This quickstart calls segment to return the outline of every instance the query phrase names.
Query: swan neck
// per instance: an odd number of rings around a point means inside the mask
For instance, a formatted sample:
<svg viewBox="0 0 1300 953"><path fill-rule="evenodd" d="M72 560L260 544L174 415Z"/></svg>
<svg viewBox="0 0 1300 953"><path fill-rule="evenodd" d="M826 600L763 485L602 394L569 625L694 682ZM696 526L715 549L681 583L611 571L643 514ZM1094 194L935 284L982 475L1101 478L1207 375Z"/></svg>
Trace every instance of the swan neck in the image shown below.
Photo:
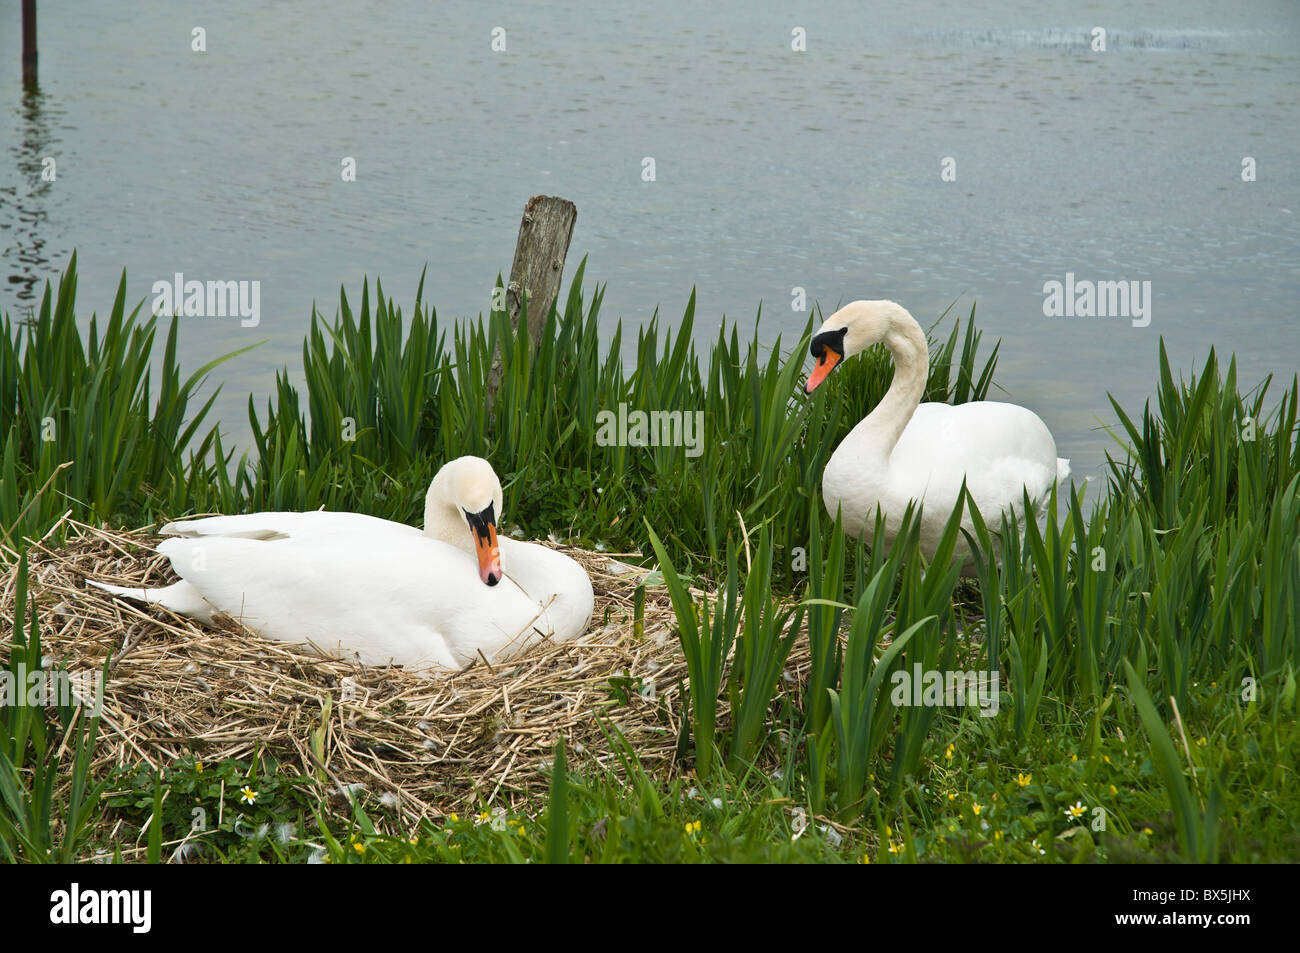
<svg viewBox="0 0 1300 953"><path fill-rule="evenodd" d="M453 546L475 557L476 552L470 530L455 506L438 498L432 488L426 500L424 530L425 535Z"/></svg>
<svg viewBox="0 0 1300 953"><path fill-rule="evenodd" d="M928 344L920 327L907 311L900 307L891 317L882 341L892 354L895 371L890 387L882 400L855 429L869 435L870 445L879 450L887 458L892 452L923 396L928 377Z"/></svg>

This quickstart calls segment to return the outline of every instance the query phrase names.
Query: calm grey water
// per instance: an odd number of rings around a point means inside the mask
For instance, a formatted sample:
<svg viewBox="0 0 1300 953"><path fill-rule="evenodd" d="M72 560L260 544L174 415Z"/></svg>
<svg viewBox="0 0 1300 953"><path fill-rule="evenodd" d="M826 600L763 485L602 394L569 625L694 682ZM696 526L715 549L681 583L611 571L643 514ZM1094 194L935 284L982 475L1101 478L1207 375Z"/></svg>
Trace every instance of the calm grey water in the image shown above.
<svg viewBox="0 0 1300 953"><path fill-rule="evenodd" d="M859 297L894 297L927 325L955 298L962 313L974 302L989 338L1002 336L1001 396L1039 411L1080 476L1100 475L1112 416L1106 392L1133 406L1152 394L1160 335L1181 369L1199 365L1211 346L1237 353L1244 382L1300 367L1300 336L1295 330L1300 277L1300 6L1292 0L1164 0L1142 5L919 0L903 5L747 3L740 14L669 2L638 6L397 2L43 3L40 10L40 92L25 95L20 84L17 3L0 12L0 151L0 307L19 317L77 248L82 312L107 311L123 266L131 301L149 298L155 279L260 280L261 325L242 329L235 318L183 318L183 357L188 367L255 340L268 343L222 368L218 415L242 444L247 394L266 395L278 366L296 367L313 300L332 315L340 282L356 295L362 275L382 275L386 292L409 307L421 268L430 265L425 295L445 318L482 312L498 272L508 272L522 203L538 191L566 196L580 208L568 269L588 254L588 275L608 284L606 319L679 318L693 284L698 286L700 338L710 337L722 315L749 322L762 303L764 340L795 334L807 318L790 307L795 286L826 310ZM1151 282L1151 324L1137 328L1129 318L1044 317L1043 284L1071 272L1078 280ZM342 182L342 157L356 157L357 182ZM191 51L192 28L206 29L207 53ZM806 52L791 51L793 28L806 30ZM1106 29L1106 52L1092 50L1092 28ZM493 27L505 28L506 51L492 52ZM57 180L41 181L42 159L54 158ZM1253 157L1257 181L1242 181L1243 157ZM643 158L654 157L656 181L642 181ZM955 159L955 182L941 179L943 158Z"/></svg>

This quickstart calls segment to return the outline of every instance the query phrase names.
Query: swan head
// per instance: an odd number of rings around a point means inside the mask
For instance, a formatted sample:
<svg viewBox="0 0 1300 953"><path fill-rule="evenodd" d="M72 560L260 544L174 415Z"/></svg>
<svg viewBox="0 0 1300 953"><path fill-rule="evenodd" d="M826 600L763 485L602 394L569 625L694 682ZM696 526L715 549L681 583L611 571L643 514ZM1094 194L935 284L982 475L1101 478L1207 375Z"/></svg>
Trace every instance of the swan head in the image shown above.
<svg viewBox="0 0 1300 953"><path fill-rule="evenodd" d="M495 586L503 577L497 527L502 514L503 492L499 479L490 464L480 457L463 456L445 464L435 476L426 495L425 530L427 534L471 553L477 557L481 579L487 586Z"/></svg>
<svg viewBox="0 0 1300 953"><path fill-rule="evenodd" d="M844 306L829 317L811 340L810 353L817 363L808 378L805 388L806 393L812 393L843 360L853 356L882 341L900 324L915 324L914 320L898 303L887 300L859 300Z"/></svg>

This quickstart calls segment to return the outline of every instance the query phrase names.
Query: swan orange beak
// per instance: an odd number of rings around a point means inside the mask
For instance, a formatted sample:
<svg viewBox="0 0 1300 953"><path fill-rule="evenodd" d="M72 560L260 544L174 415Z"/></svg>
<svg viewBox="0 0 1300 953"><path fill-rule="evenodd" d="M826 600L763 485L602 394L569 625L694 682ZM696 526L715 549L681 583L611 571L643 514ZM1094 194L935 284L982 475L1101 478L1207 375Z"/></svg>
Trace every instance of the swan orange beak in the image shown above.
<svg viewBox="0 0 1300 953"><path fill-rule="evenodd" d="M824 347L816 365L808 378L805 388L806 393L811 394L826 378L842 359L843 355L832 347Z"/></svg>
<svg viewBox="0 0 1300 953"><path fill-rule="evenodd" d="M503 578L493 507L491 504L478 514L465 513L474 538L481 580L488 586L494 586Z"/></svg>

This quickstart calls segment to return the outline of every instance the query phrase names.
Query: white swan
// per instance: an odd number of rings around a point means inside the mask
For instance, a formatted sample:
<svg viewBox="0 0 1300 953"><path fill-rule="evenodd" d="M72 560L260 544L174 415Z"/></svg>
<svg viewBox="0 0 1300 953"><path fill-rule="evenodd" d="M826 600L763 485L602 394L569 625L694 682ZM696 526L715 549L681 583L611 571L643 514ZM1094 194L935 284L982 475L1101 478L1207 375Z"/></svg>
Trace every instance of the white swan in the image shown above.
<svg viewBox="0 0 1300 953"><path fill-rule="evenodd" d="M335 512L265 513L205 518L168 524L160 532L177 536L158 545L183 580L166 588L146 589L90 583L117 595L156 604L210 624L217 611L236 618L261 635L272 640L313 643L318 649L373 665L398 664L419 669L459 669L481 656L492 662L505 659L542 638L564 641L584 633L593 609L593 591L587 572L575 561L552 549L496 536L503 497L499 480L487 460L466 456L447 463L436 473L426 496L424 533L410 526L360 514Z"/></svg>
<svg viewBox="0 0 1300 953"><path fill-rule="evenodd" d="M823 497L832 517L841 509L844 529L854 537L873 531L877 506L883 514L886 540L892 544L907 505L914 500L924 504L920 535L921 549L932 559L945 525L959 497L963 479L989 529L997 531L1004 513L1018 519L1026 490L1032 503L1045 499L1054 483L1069 476L1069 460L1057 458L1055 441L1041 418L1019 405L984 401L953 405L933 402L919 403L927 381L929 363L926 336L908 311L893 301L853 301L832 315L812 339L810 351L817 362L805 385L810 394L840 362L881 341L892 352L895 369L892 383L882 401L840 442L823 473ZM963 538L956 549L966 574L974 572L974 563ZM963 518L964 528L974 533L968 511Z"/></svg>

